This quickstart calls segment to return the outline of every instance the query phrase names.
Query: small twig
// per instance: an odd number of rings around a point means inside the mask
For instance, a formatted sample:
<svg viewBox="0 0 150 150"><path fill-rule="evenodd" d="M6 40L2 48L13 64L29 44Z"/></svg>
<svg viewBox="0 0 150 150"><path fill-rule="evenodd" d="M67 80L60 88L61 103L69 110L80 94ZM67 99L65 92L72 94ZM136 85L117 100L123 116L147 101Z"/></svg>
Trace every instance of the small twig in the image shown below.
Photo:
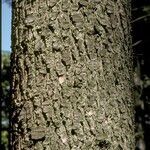
<svg viewBox="0 0 150 150"><path fill-rule="evenodd" d="M131 21L131 23L135 23L136 22L149 16L150 16L150 14L146 15L145 15L135 19Z"/></svg>
<svg viewBox="0 0 150 150"><path fill-rule="evenodd" d="M141 40L138 41L132 44L132 47L134 47L141 43L143 41Z"/></svg>

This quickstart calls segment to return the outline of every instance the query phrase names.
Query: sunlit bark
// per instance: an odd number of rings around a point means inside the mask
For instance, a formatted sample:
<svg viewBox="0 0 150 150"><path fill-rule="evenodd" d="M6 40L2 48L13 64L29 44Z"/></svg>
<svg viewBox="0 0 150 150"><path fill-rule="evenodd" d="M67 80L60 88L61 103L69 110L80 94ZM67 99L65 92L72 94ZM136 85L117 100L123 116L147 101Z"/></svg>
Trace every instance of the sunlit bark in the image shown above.
<svg viewBox="0 0 150 150"><path fill-rule="evenodd" d="M12 87L12 105L13 109L11 143L14 150L18 149L57 150L96 150L100 149L125 150L133 150L134 148L133 102L132 89L132 64L130 32L130 4L125 0L120 1L116 0L63 0L59 1L53 0L30 0L16 0L13 4L13 16L12 45L13 49L12 58L12 70L13 74Z"/></svg>

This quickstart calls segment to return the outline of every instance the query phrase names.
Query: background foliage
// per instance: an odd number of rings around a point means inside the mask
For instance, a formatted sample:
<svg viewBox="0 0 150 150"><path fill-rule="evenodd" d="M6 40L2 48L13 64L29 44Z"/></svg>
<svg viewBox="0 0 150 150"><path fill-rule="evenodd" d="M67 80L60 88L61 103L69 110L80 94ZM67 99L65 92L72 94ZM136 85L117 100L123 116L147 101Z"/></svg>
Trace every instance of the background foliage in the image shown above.
<svg viewBox="0 0 150 150"><path fill-rule="evenodd" d="M1 92L2 90L1 97L1 144L0 149L5 150L9 149L8 148L8 136L9 120L9 107L10 91L10 60L9 56L10 58L10 53L8 52L2 52L2 55L1 70L2 68L1 73L1 84L2 88Z"/></svg>

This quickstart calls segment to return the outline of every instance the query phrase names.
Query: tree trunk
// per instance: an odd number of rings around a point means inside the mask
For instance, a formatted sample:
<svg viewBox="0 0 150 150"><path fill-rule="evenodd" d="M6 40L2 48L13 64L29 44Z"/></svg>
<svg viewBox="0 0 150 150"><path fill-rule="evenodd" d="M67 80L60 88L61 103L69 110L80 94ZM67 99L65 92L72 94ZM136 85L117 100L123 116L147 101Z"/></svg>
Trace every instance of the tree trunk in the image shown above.
<svg viewBox="0 0 150 150"><path fill-rule="evenodd" d="M113 150L134 150L134 103L132 89L133 84L132 79L132 59L130 29L130 3L125 0L69 0L64 0L60 1L52 0L30 0L17 0L13 2L12 41L12 71L13 75L12 84L12 126L11 141L12 149L17 150L23 149L26 150L32 149L39 150L96 150L100 149L104 150L108 149Z"/></svg>

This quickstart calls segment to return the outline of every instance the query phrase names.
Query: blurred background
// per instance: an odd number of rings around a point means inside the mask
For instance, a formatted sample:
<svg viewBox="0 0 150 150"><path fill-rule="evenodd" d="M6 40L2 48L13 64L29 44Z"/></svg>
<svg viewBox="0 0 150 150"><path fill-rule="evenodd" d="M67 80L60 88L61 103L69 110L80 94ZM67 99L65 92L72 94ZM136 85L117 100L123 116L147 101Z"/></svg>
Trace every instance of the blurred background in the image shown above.
<svg viewBox="0 0 150 150"><path fill-rule="evenodd" d="M135 113L136 129L136 150L150 150L150 57L149 53L150 49L150 0L132 0L132 34L133 46L135 62L134 78L135 84L135 93L136 105L135 109L136 115Z"/></svg>
<svg viewBox="0 0 150 150"><path fill-rule="evenodd" d="M134 87L136 103L135 109L136 133L136 150L150 150L150 57L149 53L150 49L150 0L132 0L132 22L131 20L132 28L132 36L134 56L134 79L135 85ZM0 116L1 122L0 126L1 134L0 138L1 143L0 148L2 150L7 150L9 141L8 135L9 131L9 111L10 89L10 67L11 37L11 5L10 0L3 0L2 3L2 23L1 21L2 29L1 27L2 33L2 49L1 56L2 54L1 65L1 103L1 112Z"/></svg>

